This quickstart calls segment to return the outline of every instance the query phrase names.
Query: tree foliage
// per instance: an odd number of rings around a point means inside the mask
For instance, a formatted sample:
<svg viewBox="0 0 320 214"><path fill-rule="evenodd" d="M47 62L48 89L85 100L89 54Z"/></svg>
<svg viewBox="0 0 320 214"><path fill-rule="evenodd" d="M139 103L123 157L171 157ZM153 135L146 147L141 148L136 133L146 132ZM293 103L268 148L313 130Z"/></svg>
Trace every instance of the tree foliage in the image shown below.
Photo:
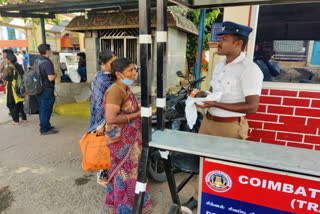
<svg viewBox="0 0 320 214"><path fill-rule="evenodd" d="M206 13L204 32L203 50L208 50L209 48L208 42L210 41L211 29L213 23L217 18L220 13L220 9L216 9L209 12ZM191 73L193 73L193 66L195 62L195 59L198 46L198 36L194 35L188 35L187 38L187 56L189 71ZM191 21L199 28L200 16L200 10L189 10L187 14L187 18Z"/></svg>

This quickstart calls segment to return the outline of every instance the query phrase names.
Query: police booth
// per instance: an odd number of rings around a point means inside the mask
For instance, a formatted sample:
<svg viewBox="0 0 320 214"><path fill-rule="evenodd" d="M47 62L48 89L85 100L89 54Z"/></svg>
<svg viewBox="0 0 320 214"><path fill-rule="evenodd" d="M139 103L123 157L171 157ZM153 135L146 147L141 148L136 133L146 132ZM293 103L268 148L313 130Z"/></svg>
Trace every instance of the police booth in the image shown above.
<svg viewBox="0 0 320 214"><path fill-rule="evenodd" d="M199 186L198 207L197 213L204 214L237 213L255 214L308 213L320 213L320 155L319 151L295 148L250 141L233 139L165 129L166 98L167 22L165 14L167 9L167 0L157 0L157 29L156 33L157 51L157 129L152 131L151 124L152 109L151 104L151 57L150 0L139 0L140 45L142 109L142 142L143 146L139 169L138 179L135 191L135 203L133 213L137 214L142 212L143 200L146 187L146 173L149 151L150 147L160 149L161 157L165 164L165 170L172 199L172 205L168 213L193 213L181 205L178 193L191 177L187 178L181 185L177 186L174 177L174 169L178 168L182 171L187 172L191 175L199 173ZM308 3L320 1L285 0L170 0L171 3L180 4L193 9L216 8L230 6L257 5L272 5L292 3ZM200 25L199 32L199 43L203 42L201 38L202 30ZM202 52L201 44L199 44L198 54ZM196 78L201 77L196 73Z"/></svg>

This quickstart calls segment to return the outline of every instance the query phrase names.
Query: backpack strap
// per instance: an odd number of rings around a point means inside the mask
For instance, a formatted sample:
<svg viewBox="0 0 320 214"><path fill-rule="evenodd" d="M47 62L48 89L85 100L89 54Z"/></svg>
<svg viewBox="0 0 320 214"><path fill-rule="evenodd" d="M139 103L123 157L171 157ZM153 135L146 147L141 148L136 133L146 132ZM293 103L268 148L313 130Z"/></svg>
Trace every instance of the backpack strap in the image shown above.
<svg viewBox="0 0 320 214"><path fill-rule="evenodd" d="M40 75L40 83L43 84L43 82L44 82L42 78L42 74L40 68L40 65L45 62L49 62L49 61L45 59L43 60L42 61L39 57L38 61L38 65L39 67L38 67Z"/></svg>

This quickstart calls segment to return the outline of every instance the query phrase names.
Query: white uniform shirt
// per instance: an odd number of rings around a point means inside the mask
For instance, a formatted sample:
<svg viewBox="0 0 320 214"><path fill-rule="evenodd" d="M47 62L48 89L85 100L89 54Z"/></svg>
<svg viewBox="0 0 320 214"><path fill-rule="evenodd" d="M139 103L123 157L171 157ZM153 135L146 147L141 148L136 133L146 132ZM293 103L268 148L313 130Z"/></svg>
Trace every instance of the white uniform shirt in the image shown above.
<svg viewBox="0 0 320 214"><path fill-rule="evenodd" d="M225 59L217 64L214 70L212 79L210 83L214 93L220 91L222 92L222 96L218 102L223 103L240 103L245 102L245 97L252 95L258 95L260 96L262 88L263 78L263 74L259 67L253 62L248 59L243 52L235 60L230 63L226 64L226 59ZM209 113L214 116L225 117L238 117L245 116L245 113L240 113L229 111L222 109L214 107L210 107L208 110Z"/></svg>

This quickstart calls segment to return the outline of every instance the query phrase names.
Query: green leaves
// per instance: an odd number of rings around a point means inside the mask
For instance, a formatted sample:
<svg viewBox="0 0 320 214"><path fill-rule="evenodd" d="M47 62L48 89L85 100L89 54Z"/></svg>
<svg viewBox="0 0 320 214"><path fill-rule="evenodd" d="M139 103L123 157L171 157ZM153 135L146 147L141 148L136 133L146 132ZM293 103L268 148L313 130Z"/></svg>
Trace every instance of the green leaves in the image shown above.
<svg viewBox="0 0 320 214"><path fill-rule="evenodd" d="M212 25L217 18L220 13L220 9L216 9L206 13L205 24L204 39L203 50L205 51L209 49L209 45L208 44L210 40L211 34L211 29ZM188 35L187 38L187 57L189 68L189 73L193 72L193 66L195 62L196 55L198 44L198 37L194 35ZM189 10L187 14L187 18L191 21L199 28L200 14L200 10Z"/></svg>

